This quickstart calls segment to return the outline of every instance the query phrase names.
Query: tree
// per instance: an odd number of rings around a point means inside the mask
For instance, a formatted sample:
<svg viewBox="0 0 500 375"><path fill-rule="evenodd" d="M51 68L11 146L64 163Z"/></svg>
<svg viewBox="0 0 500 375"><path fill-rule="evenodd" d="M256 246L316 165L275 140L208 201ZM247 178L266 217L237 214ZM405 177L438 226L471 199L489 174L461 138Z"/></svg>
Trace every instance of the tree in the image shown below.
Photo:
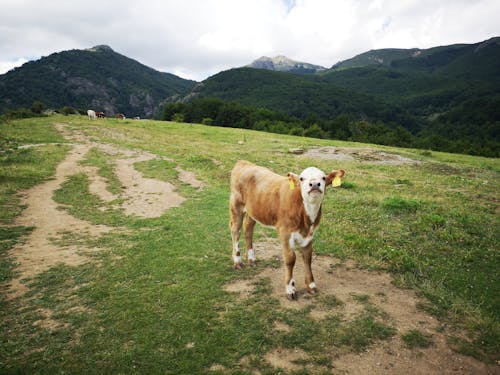
<svg viewBox="0 0 500 375"><path fill-rule="evenodd" d="M62 114L67 116L68 115L77 113L77 112L73 107L67 106L65 106L61 108L60 111Z"/></svg>
<svg viewBox="0 0 500 375"><path fill-rule="evenodd" d="M45 105L41 101L37 100L33 102L31 107L31 111L36 114L41 114L44 109L45 109Z"/></svg>
<svg viewBox="0 0 500 375"><path fill-rule="evenodd" d="M324 131L320 128L318 124L314 123L309 128L305 129L303 135L307 137L318 138L323 138L326 136L325 135Z"/></svg>

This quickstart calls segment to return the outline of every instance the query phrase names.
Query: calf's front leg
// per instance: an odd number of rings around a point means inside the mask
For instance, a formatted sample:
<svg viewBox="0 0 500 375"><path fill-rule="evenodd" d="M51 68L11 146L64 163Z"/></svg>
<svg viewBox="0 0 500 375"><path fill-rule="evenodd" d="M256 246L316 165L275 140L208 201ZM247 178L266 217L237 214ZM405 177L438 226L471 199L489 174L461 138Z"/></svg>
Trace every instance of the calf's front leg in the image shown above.
<svg viewBox="0 0 500 375"><path fill-rule="evenodd" d="M304 264L304 269L306 289L307 289L309 293L313 294L317 294L317 289L312 272L312 268L311 268L313 248L312 247L312 240L307 246L302 249L302 256Z"/></svg>
<svg viewBox="0 0 500 375"><path fill-rule="evenodd" d="M253 247L253 233L256 221L247 214L244 220L244 233L246 245L247 257L248 263L250 266L254 266L256 261L254 248Z"/></svg>

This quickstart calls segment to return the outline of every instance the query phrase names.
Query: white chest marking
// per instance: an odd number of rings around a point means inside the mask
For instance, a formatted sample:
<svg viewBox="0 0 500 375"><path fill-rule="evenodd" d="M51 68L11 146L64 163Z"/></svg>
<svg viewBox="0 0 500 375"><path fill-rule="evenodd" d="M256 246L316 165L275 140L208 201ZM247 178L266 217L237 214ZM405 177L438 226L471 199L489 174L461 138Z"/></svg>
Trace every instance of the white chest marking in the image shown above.
<svg viewBox="0 0 500 375"><path fill-rule="evenodd" d="M291 248L295 248L296 244L297 245L302 248L307 246L313 239L315 231L315 227L313 226L312 225L307 236L303 237L300 232L292 232L289 239L289 244Z"/></svg>
<svg viewBox="0 0 500 375"><path fill-rule="evenodd" d="M306 213L311 221L311 223L314 223L317 217L319 210L321 207L321 202L319 203L310 203L304 202L304 206Z"/></svg>

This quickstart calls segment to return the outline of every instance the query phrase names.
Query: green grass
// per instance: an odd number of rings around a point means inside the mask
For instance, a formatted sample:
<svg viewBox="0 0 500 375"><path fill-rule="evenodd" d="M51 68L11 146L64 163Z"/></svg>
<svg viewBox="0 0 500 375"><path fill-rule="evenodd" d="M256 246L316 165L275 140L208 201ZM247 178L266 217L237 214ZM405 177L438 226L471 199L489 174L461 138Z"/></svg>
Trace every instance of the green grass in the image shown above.
<svg viewBox="0 0 500 375"><path fill-rule="evenodd" d="M151 220L126 216L89 193L87 177L82 174L73 175L55 194L55 200L73 215L93 223L113 226L118 229L95 240L67 234L61 240L66 244L83 243L102 249L92 254L90 263L77 267L59 265L29 281L32 289L25 299L0 300L0 372L15 373L37 372L46 373L204 373L216 363L234 373L249 373L239 362L246 355L253 367L264 373L277 373L263 358L267 352L278 347L303 349L319 366L329 367L324 355L325 346L337 353L356 352L395 335L395 329L364 293L352 297L363 305L363 312L348 320L338 311L348 302L321 295L312 301L333 312L321 320L312 320L308 310L283 309L270 295L269 282L257 281L255 293L243 301L224 291L223 286L237 278L251 278L256 272L247 268L238 274L232 271L227 209L230 169L237 159L247 159L280 173L297 172L312 164L324 170L343 168L347 173L343 188L328 191L324 204L324 216L315 241L315 252L354 260L362 267L390 271L401 286L413 288L426 297L423 307L463 334L451 337L454 349L489 362L499 358L500 277L498 191L500 170L498 160L415 150L382 149L424 161L418 165L391 166L349 162L314 161L288 154L288 147L352 146L356 144L168 122L100 120L98 124L77 116L28 119L0 125L0 135L9 141L9 150L0 154L0 217L1 281L13 278L13 259L7 254L14 244L22 242L31 229L14 224L22 209L17 193L49 178L70 147L55 144L65 142L51 124L65 122L96 140L125 148L145 150L174 160L155 160L135 165L147 176L173 182L187 199L183 205ZM96 166L116 194L121 190L107 155L94 148L84 163ZM193 172L208 185L200 192L179 182L173 165ZM49 311L56 324L48 327L37 322ZM273 329L276 320L290 326L288 333ZM46 145L18 150L11 145L44 143ZM267 233L259 227L256 234Z"/></svg>
<svg viewBox="0 0 500 375"><path fill-rule="evenodd" d="M83 164L97 167L99 171L100 176L106 179L107 184L107 188L110 192L114 194L118 194L122 191L121 187L121 183L114 172L112 163L110 163L111 157L103 152L98 150L97 148L94 148L89 151L87 158Z"/></svg>
<svg viewBox="0 0 500 375"><path fill-rule="evenodd" d="M417 330L414 329L409 331L401 336L407 347L411 349L416 348L426 348L430 347L433 343L431 335L424 334Z"/></svg>

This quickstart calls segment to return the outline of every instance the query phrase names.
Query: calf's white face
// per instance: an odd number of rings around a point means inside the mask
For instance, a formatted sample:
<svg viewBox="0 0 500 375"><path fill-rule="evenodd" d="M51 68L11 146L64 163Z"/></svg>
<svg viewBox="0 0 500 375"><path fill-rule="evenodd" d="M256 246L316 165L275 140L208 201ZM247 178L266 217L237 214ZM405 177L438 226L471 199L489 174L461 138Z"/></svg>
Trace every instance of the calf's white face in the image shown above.
<svg viewBox="0 0 500 375"><path fill-rule="evenodd" d="M324 172L315 167L308 167L300 174L299 179L301 190L301 194L304 202L312 204L317 203L321 203L324 195L326 183L326 176Z"/></svg>

